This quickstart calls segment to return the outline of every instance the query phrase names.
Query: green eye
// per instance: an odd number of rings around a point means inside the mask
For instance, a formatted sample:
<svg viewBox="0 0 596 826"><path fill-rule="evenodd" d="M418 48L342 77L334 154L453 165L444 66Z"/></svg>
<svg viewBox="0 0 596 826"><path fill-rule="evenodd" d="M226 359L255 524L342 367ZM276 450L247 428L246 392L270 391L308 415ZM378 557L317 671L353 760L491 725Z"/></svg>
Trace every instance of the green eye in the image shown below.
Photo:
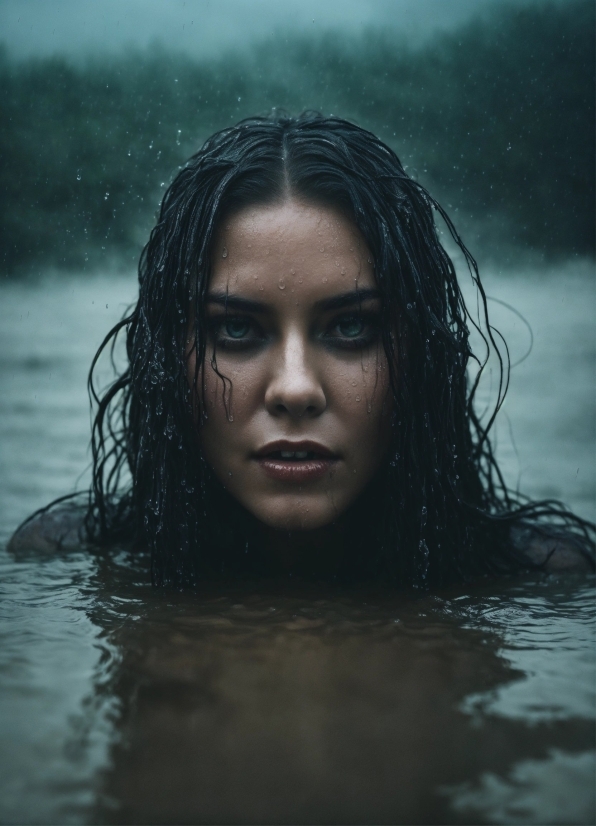
<svg viewBox="0 0 596 826"><path fill-rule="evenodd" d="M361 336L363 333L365 326L363 319L358 316L351 316L343 319L338 322L337 328L341 336L348 338L355 338Z"/></svg>
<svg viewBox="0 0 596 826"><path fill-rule="evenodd" d="M250 330L250 324L247 320L230 318L225 320L225 334L232 339L239 339L247 336Z"/></svg>

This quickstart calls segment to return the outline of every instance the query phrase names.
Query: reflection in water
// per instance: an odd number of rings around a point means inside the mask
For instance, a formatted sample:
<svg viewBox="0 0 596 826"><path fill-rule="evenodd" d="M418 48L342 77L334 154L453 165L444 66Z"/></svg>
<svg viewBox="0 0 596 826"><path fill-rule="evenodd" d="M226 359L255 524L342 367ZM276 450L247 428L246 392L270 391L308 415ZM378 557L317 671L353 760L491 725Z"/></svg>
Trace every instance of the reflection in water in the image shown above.
<svg viewBox="0 0 596 826"><path fill-rule="evenodd" d="M334 822L476 822L498 805L506 811L516 776L529 760L539 781L553 751L585 762L585 752L594 748L593 727L580 702L551 711L552 696L533 696L534 720L526 717L519 696L507 702L507 691L529 679L509 662L508 648L536 646L535 622L547 621L557 637L557 615L574 617L569 648L579 660L588 653L589 637L582 629L589 615L590 587L551 582L484 586L474 597L455 592L423 597L366 591L347 593L305 587L211 588L195 595L159 595L134 586L112 597L112 611L120 613L120 622L109 634L110 644L120 650L122 658L112 672L112 688L120 703L116 739L104 778L97 820L116 822ZM588 822L594 807L588 785L574 801L577 813ZM551 818L539 798L527 809L543 823ZM525 603L528 590L533 593L529 612Z"/></svg>
<svg viewBox="0 0 596 826"><path fill-rule="evenodd" d="M145 560L130 561L126 554L94 555L79 553L13 559L1 552L2 626L0 630L0 821L9 823L162 822L415 822L590 823L594 821L594 577L531 578L482 584L424 596L269 583L209 587L193 595L151 590ZM130 283L99 279L85 283L56 281L53 286L17 285L3 286L0 369L1 505L0 530L3 540L26 513L68 489L83 466L88 427L83 373L116 301L124 303L133 292ZM546 349L537 342L538 373L556 369L558 383L570 382L566 411L541 405L544 431L535 427L535 406L529 397L517 396L515 422L528 423L525 464L548 449L560 474L551 481L565 489L564 475L586 448L579 412L591 392ZM592 288L577 280L578 326L589 317ZM588 513L594 494L583 464L577 485L579 507ZM528 280L515 290L531 298L555 290L552 281L533 287ZM551 428L567 422L567 432L559 456Z"/></svg>

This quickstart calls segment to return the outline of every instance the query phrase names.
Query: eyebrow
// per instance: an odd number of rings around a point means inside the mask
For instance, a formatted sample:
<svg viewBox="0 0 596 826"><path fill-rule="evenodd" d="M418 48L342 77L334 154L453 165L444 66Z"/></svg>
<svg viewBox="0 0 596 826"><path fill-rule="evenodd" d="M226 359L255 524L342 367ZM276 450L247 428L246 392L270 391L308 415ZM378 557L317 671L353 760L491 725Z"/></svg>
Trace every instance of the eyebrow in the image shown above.
<svg viewBox="0 0 596 826"><path fill-rule="evenodd" d="M260 313L265 313L268 309L266 304L231 294L221 292L217 293L211 293L206 296L206 304L215 304L223 306L227 309L239 310L247 312Z"/></svg>
<svg viewBox="0 0 596 826"><path fill-rule="evenodd" d="M350 291L316 302L317 309L324 311L330 311L351 306L380 298L379 290L370 288ZM227 293L220 292L207 294L206 303L223 306L227 309L256 313L266 313L269 308L267 304Z"/></svg>
<svg viewBox="0 0 596 826"><path fill-rule="evenodd" d="M370 288L355 290L334 296L328 299L324 299L316 303L317 308L326 311L335 310L376 299L380 299L380 294L377 289Z"/></svg>

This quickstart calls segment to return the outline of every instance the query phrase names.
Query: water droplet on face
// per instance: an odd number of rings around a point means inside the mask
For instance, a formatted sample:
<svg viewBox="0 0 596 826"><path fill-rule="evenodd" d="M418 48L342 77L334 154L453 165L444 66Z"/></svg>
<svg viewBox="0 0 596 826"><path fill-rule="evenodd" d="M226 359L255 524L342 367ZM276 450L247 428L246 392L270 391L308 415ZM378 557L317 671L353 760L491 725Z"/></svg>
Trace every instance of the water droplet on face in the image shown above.
<svg viewBox="0 0 596 826"><path fill-rule="evenodd" d="M224 246L222 250L222 258L227 258L228 256L228 251L226 247Z"/></svg>
<svg viewBox="0 0 596 826"><path fill-rule="evenodd" d="M232 416L231 414L228 418L229 423L230 422L233 422L234 420L233 414ZM231 473L230 474L231 476Z"/></svg>
<svg viewBox="0 0 596 826"><path fill-rule="evenodd" d="M360 396L356 396L356 401L359 402L361 401L361 397Z"/></svg>
<svg viewBox="0 0 596 826"><path fill-rule="evenodd" d="M278 286L280 290L284 290L285 288L285 284L281 279L278 284Z"/></svg>
<svg viewBox="0 0 596 826"><path fill-rule="evenodd" d="M352 381L351 383L354 388L357 384L357 382L356 381Z"/></svg>

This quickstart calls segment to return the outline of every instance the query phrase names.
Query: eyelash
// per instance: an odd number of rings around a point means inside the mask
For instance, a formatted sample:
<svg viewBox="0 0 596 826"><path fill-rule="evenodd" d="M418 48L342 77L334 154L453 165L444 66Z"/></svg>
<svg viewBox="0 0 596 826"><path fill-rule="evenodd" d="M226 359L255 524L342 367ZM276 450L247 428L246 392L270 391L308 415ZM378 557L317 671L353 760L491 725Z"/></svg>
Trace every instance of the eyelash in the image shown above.
<svg viewBox="0 0 596 826"><path fill-rule="evenodd" d="M347 313L335 318L319 338L327 348L345 350L361 350L373 343L379 336L379 318L377 313L360 311L356 313ZM256 322L249 317L238 315L227 315L210 318L208 322L210 336L215 344L220 348L230 351L248 351L265 343L267 336ZM364 330L363 334L352 337L334 335L330 332L339 328L340 324L355 319L362 322ZM225 325L234 322L240 322L248 325L249 335L244 337L234 338L228 335L222 334Z"/></svg>

